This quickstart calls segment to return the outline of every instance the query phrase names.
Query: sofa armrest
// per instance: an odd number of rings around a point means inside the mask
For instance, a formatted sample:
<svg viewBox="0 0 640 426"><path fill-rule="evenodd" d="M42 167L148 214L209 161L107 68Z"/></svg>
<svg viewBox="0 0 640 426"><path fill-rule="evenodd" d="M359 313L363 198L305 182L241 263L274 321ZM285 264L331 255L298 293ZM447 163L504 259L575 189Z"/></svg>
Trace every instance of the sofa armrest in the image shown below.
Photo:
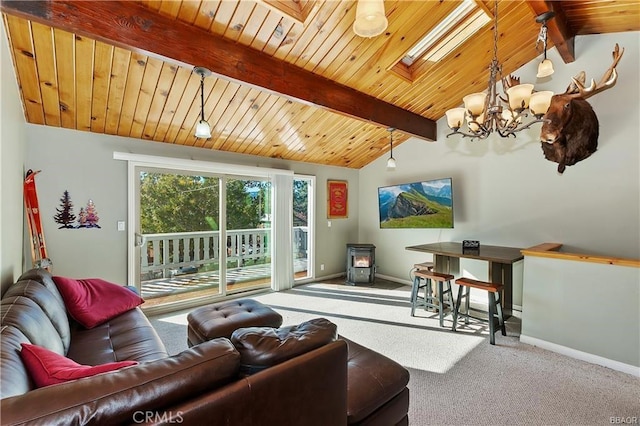
<svg viewBox="0 0 640 426"><path fill-rule="evenodd" d="M347 424L347 344L342 340L338 340L236 381L209 393L205 393L193 399L150 415L145 424L170 425L178 421L187 424L277 426L343 426Z"/></svg>
<svg viewBox="0 0 640 426"><path fill-rule="evenodd" d="M347 347L343 341L335 341L325 346L253 375L245 378L251 391L252 425L306 426L347 425ZM282 410L274 410L273 407L280 407Z"/></svg>
<svg viewBox="0 0 640 426"><path fill-rule="evenodd" d="M202 343L174 356L154 361L145 362L113 372L37 389L18 396L2 399L0 403L0 410L2 414L2 424L19 424L27 422L35 422L50 425L86 424L90 422L106 424L135 423L134 415L138 412L154 411L161 407L170 406L223 385L236 378L239 368L239 354L228 339L221 338Z"/></svg>

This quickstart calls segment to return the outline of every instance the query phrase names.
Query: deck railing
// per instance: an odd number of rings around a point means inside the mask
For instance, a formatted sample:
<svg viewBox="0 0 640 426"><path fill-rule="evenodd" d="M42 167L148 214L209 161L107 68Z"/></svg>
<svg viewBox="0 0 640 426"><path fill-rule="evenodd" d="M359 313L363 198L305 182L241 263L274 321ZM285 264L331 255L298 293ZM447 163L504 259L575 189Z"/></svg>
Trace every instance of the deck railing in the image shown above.
<svg viewBox="0 0 640 426"><path fill-rule="evenodd" d="M221 259L220 236L220 231L207 231L203 232L191 232L148 234L143 235L143 244L141 248L141 281L162 278L167 278L186 273L197 272L202 266L209 265L216 269ZM260 262L268 262L271 256L269 239L271 234L271 228L256 228L243 230L230 230L226 232L227 239L226 246L226 262L235 262L237 267L243 266L247 261ZM297 258L306 258L307 252L307 227L294 227L294 244L293 252Z"/></svg>

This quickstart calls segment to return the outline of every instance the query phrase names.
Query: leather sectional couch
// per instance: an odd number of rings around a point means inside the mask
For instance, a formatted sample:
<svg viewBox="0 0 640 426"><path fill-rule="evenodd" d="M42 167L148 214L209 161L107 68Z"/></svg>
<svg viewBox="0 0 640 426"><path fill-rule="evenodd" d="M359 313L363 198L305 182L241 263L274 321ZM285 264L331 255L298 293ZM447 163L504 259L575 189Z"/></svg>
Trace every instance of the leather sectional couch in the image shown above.
<svg viewBox="0 0 640 426"><path fill-rule="evenodd" d="M374 352L340 338L247 377L240 372L240 354L229 339L221 338L203 342L173 356L169 356L160 338L140 308L136 307L91 329L83 328L69 316L52 276L46 270L29 270L5 292L1 300L0 357L0 424L5 425L30 424L62 425L95 424L204 424L238 426L245 425L336 426L349 424L372 425L406 425L408 406L407 373L405 369L398 379L402 384L399 390L387 395L377 394L368 382L365 389L348 388L348 365L369 371L368 376L376 382L375 365L365 364ZM37 389L19 354L23 342L43 347L84 365L99 365L131 359L139 364L117 370ZM347 415L347 405L360 402L369 406L358 406L357 417Z"/></svg>

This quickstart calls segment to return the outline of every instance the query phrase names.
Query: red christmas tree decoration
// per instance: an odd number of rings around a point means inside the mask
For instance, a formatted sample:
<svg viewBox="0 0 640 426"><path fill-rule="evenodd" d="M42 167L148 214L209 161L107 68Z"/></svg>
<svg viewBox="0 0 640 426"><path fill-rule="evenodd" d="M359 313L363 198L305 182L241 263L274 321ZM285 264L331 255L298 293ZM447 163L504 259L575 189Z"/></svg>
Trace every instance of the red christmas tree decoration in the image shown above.
<svg viewBox="0 0 640 426"><path fill-rule="evenodd" d="M85 227L90 228L94 227L99 228L101 227L98 224L99 218L93 200L89 199L85 210L86 218L86 222Z"/></svg>
<svg viewBox="0 0 640 426"><path fill-rule="evenodd" d="M86 212L85 212L83 207L81 207L78 216L78 228L82 228L86 227L87 219L87 217Z"/></svg>

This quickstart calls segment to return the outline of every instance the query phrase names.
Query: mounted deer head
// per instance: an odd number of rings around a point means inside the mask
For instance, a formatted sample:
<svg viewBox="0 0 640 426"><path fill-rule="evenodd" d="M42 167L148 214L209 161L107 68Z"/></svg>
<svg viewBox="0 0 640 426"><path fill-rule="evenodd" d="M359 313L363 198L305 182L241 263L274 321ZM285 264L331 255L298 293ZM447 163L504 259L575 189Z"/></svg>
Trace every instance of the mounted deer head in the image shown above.
<svg viewBox="0 0 640 426"><path fill-rule="evenodd" d="M618 76L616 71L616 67L623 54L624 48L621 52L617 43L613 52L613 62L597 85L592 78L590 86L585 88L586 75L583 71L573 78L565 93L552 96L550 107L543 118L545 120L542 126L540 138L542 143L542 149L546 159L558 163L558 172L562 174L565 168L585 159L597 150L599 127L597 116L586 99L615 85Z"/></svg>

